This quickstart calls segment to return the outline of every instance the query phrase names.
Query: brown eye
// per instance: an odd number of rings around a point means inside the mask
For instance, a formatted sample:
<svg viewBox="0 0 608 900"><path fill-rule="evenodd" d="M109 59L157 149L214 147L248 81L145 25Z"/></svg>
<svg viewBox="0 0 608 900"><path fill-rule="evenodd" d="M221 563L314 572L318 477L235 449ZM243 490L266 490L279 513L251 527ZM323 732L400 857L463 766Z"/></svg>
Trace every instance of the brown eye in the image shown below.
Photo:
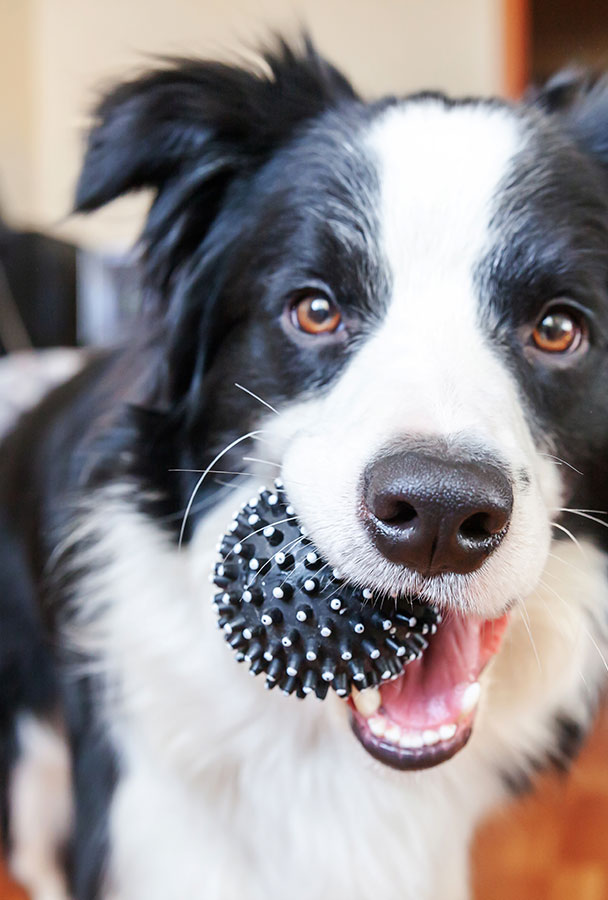
<svg viewBox="0 0 608 900"><path fill-rule="evenodd" d="M550 353L563 353L576 350L582 342L585 332L582 316L577 311L563 307L554 307L545 313L532 333L532 337L536 347L542 351Z"/></svg>
<svg viewBox="0 0 608 900"><path fill-rule="evenodd" d="M333 301L322 295L310 295L304 297L295 303L292 308L292 321L298 329L308 334L317 335L335 332L341 323L341 314L339 309Z"/></svg>

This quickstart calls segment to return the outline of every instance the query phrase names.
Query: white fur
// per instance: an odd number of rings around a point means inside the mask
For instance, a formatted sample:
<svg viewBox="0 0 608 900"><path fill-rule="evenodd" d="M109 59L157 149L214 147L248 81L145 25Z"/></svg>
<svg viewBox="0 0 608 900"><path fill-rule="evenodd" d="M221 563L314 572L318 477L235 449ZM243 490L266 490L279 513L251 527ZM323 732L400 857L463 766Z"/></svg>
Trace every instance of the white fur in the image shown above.
<svg viewBox="0 0 608 900"><path fill-rule="evenodd" d="M586 543L583 569L576 546L558 544L542 578L547 582L525 600L539 665L523 620L515 612L502 650L482 679L484 690L475 730L468 746L443 766L418 774L395 773L370 760L350 732L343 702L332 695L323 703L265 692L261 678L250 678L216 631L208 577L216 557L212 549L236 502L232 497L201 524L190 547L180 553L160 530L132 509L126 489L98 497L84 525L96 538L90 561L104 561L82 585L78 600L88 612L77 640L95 653L108 677L107 720L120 754L123 772L112 807L108 893L125 900L154 900L171 896L297 900L334 896L365 900L381 896L391 900L462 900L466 895L467 849L476 820L502 797L501 771L527 770L530 759L552 745L551 718L558 711L585 722L588 694L595 696L605 668L593 641L606 646L598 612L607 599L603 556Z"/></svg>

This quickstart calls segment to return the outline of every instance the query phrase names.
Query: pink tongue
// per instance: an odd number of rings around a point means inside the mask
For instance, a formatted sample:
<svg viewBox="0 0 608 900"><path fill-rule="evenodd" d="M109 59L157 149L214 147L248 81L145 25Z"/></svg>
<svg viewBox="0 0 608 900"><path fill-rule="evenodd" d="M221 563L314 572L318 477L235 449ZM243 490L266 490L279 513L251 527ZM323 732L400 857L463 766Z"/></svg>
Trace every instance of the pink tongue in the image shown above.
<svg viewBox="0 0 608 900"><path fill-rule="evenodd" d="M476 681L485 665L498 648L507 623L507 615L491 622L471 617L447 616L432 639L422 658L409 664L403 675L380 687L382 705L388 717L402 727L417 730L436 727L444 723L455 722L462 713L462 698L467 686Z"/></svg>

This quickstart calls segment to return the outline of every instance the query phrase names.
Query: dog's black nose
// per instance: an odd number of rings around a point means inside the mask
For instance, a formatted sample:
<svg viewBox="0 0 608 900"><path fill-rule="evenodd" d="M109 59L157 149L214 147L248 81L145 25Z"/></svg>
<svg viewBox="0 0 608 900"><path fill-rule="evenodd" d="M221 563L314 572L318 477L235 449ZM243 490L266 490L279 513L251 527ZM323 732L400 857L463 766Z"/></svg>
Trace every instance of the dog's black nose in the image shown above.
<svg viewBox="0 0 608 900"><path fill-rule="evenodd" d="M412 450L388 455L370 464L365 472L363 506L364 520L378 549L386 558L427 575L442 573L468 573L479 567L487 556L496 549L507 531L513 504L513 494L509 479L500 467L491 463L444 457L420 450Z"/></svg>

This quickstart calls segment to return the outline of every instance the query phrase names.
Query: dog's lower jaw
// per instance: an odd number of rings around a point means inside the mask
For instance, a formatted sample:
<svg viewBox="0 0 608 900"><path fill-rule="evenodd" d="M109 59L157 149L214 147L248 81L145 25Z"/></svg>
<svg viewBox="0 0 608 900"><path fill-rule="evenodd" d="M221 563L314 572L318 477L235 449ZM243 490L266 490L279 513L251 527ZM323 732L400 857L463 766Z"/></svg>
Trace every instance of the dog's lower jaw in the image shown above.
<svg viewBox="0 0 608 900"><path fill-rule="evenodd" d="M423 773L395 772L368 757L351 735L343 702L332 696L322 703L310 698L303 702L264 690L262 683L237 665L215 626L208 577L214 563L216 535L223 530L235 503L233 496L202 522L188 551L179 553L166 536L130 504L128 495L100 496L86 520L100 561L90 584L82 583L88 618L80 638L96 647L99 659L118 687L106 711L122 770L112 805L109 826L109 883L119 900L164 900L168 896L200 896L203 884L205 900L229 898L315 900L333 895L357 900L463 898L467 850L476 822L506 794L502 774L526 769L530 759L541 760L553 746L552 720L557 713L571 715L585 727L589 718L581 672L593 692L606 674L599 656L586 636L590 630L601 643L600 626L587 617L607 599L603 555L587 546L588 571L582 575L568 548L559 546L564 566L557 572L565 607L548 590L526 600L528 622L513 615L503 648L486 672L477 720L469 743L450 761ZM530 625L542 668L537 663L526 625Z"/></svg>

